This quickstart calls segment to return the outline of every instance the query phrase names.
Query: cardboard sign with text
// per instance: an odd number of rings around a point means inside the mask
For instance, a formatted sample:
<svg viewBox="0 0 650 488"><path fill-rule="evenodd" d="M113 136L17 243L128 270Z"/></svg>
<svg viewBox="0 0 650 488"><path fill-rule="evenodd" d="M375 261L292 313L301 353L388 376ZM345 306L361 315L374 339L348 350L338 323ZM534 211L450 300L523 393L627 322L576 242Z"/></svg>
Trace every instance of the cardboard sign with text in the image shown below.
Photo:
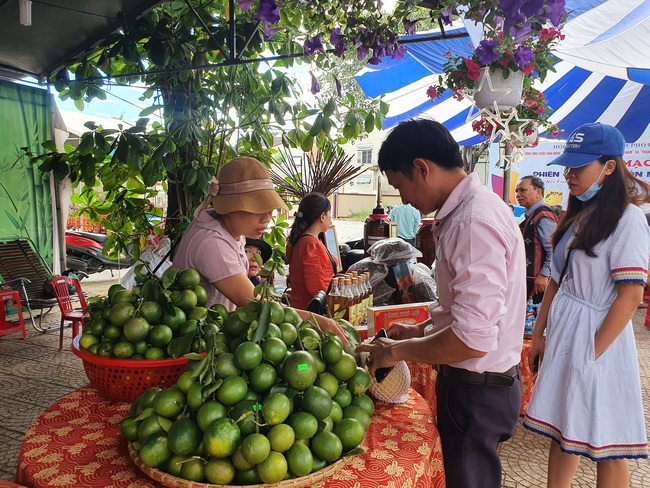
<svg viewBox="0 0 650 488"><path fill-rule="evenodd" d="M373 307L369 309L368 320L368 336L373 337L377 331L383 328L388 329L393 323L398 322L408 324L414 324L422 322L429 317L428 309L431 302L424 303L397 305L393 306L377 307Z"/></svg>

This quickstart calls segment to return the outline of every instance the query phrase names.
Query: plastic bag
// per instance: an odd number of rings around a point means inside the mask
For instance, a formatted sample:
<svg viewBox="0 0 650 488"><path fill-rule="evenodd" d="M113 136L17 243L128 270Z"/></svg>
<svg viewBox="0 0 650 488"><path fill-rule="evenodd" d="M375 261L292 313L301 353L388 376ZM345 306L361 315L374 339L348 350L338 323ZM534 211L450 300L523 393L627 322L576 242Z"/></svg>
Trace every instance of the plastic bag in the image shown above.
<svg viewBox="0 0 650 488"><path fill-rule="evenodd" d="M431 269L423 263L416 263L411 266L411 272L416 300L418 302L425 302L437 300L437 290L435 280L432 275Z"/></svg>
<svg viewBox="0 0 650 488"><path fill-rule="evenodd" d="M171 248L169 237L162 237L158 245L154 250L148 249L141 253L139 258L134 265L127 270L120 282L126 289L131 290L136 286L135 273L135 267L145 262L146 262L153 271L160 264L159 268L156 271L155 275L160 278L167 269L172 266L171 259L167 258L161 263Z"/></svg>
<svg viewBox="0 0 650 488"><path fill-rule="evenodd" d="M389 271L388 267L384 264L376 263L370 258L365 258L353 264L348 268L348 272L352 271L356 271L360 274L367 272L370 272L370 283L372 287L374 287L385 279Z"/></svg>
<svg viewBox="0 0 650 488"><path fill-rule="evenodd" d="M384 280L377 284L377 285L372 287L373 289L373 302L375 306L382 304L389 300L391 296L392 296L396 289L387 284Z"/></svg>
<svg viewBox="0 0 650 488"><path fill-rule="evenodd" d="M411 376L410 371L405 361L400 361L393 367L382 382L378 383L375 378L371 378L371 383L368 392L378 400L390 403L405 403L409 397L409 389L411 382ZM362 366L365 367L369 352L360 352Z"/></svg>
<svg viewBox="0 0 650 488"><path fill-rule="evenodd" d="M391 267L403 262L409 261L422 256L421 252L413 246L400 238L387 238L379 241L372 245L368 251L371 257L375 263L381 263Z"/></svg>

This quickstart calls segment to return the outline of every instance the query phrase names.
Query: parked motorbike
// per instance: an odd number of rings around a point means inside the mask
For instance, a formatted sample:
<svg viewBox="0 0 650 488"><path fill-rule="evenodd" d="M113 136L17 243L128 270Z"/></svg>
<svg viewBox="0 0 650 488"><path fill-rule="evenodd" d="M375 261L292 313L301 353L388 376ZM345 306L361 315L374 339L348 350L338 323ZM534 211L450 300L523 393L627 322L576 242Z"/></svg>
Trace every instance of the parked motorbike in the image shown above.
<svg viewBox="0 0 650 488"><path fill-rule="evenodd" d="M86 274L98 273L107 270L125 269L131 267L135 262L131 256L118 260L112 260L102 253L103 247L109 236L101 234L78 231L73 231L67 230L65 236L67 269L81 275Z"/></svg>
<svg viewBox="0 0 650 488"><path fill-rule="evenodd" d="M351 240L339 245L339 251L341 256L342 266L343 270L347 270L351 265L359 261L365 257L364 244L364 240L362 237L361 239Z"/></svg>

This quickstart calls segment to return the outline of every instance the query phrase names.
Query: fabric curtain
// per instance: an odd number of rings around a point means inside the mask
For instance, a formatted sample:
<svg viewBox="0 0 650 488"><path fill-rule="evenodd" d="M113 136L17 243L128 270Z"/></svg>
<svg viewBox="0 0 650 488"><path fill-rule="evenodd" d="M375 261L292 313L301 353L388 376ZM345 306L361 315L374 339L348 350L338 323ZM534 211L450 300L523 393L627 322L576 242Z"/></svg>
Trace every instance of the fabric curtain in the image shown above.
<svg viewBox="0 0 650 488"><path fill-rule="evenodd" d="M46 90L33 87L0 81L0 238L29 238L51 268L53 257L53 224L49 175L41 173L37 167L30 165L29 159L21 155L21 147L27 147L35 154L43 153L41 143L52 138L52 116L50 95Z"/></svg>

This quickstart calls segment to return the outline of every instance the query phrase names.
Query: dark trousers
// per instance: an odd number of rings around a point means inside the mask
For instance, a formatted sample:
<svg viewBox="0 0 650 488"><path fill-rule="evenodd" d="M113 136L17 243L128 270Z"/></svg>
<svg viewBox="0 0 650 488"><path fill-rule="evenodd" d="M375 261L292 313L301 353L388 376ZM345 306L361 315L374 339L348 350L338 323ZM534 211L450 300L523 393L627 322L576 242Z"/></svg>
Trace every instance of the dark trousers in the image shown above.
<svg viewBox="0 0 650 488"><path fill-rule="evenodd" d="M436 384L438 427L441 437L447 488L501 488L502 473L500 460L497 450L498 444L511 438L516 427L520 410L522 393L521 380L519 374L511 387L473 385L450 379L439 373Z"/></svg>

